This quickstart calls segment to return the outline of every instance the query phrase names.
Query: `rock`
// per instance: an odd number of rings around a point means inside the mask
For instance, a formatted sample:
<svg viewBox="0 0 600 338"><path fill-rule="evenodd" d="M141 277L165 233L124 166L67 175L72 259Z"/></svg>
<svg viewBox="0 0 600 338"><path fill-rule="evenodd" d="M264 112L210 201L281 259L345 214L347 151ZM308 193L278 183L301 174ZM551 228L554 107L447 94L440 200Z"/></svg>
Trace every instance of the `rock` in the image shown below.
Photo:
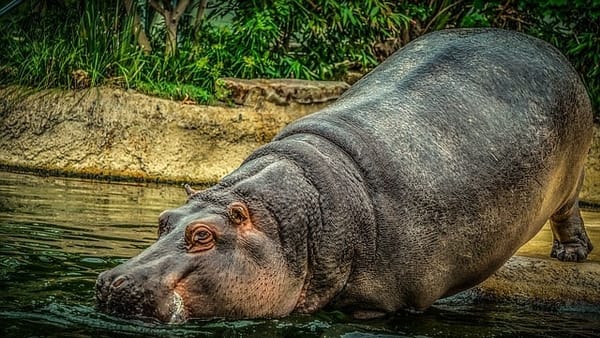
<svg viewBox="0 0 600 338"><path fill-rule="evenodd" d="M291 79L251 79L251 80L231 78L222 78L217 81L218 91L224 91L228 92L228 97L237 104L251 106L259 105L265 101L273 103L277 105L288 105L293 102L303 104L309 104L329 102L338 98L349 87L348 83L336 81L314 81Z"/></svg>
<svg viewBox="0 0 600 338"><path fill-rule="evenodd" d="M580 193L580 199L586 203L600 206L600 126L595 124L595 134L590 152L587 159L583 187Z"/></svg>
<svg viewBox="0 0 600 338"><path fill-rule="evenodd" d="M0 167L50 172L54 174L74 176L124 178L151 181L213 183L237 167L250 152L268 141L284 126L293 120L319 109L322 105L285 106L272 109L273 105L265 105L259 109L242 106L234 107L187 105L178 102L146 96L136 92L107 87L99 87L76 91L70 90L45 90L37 92L15 87L0 88Z"/></svg>
<svg viewBox="0 0 600 338"><path fill-rule="evenodd" d="M476 287L468 291L478 298L500 302L535 304L551 306L580 305L590 305L600 309L600 266L597 262L573 263L560 262L553 260L518 256L514 256L489 278Z"/></svg>

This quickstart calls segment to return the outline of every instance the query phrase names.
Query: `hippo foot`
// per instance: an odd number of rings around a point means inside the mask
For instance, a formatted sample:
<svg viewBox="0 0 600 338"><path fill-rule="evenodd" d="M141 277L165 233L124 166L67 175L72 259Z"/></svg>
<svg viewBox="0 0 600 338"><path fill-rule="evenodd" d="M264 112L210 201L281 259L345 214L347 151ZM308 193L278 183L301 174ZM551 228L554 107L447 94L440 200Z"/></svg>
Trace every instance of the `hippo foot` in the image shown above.
<svg viewBox="0 0 600 338"><path fill-rule="evenodd" d="M592 251L593 247L590 241L585 234L573 242L563 243L558 240L554 239L550 257L555 258L561 261L570 262L582 262L586 260L588 253Z"/></svg>
<svg viewBox="0 0 600 338"><path fill-rule="evenodd" d="M550 256L561 261L572 262L580 262L584 261L592 250L593 246L586 232L576 197L569 202L566 204L551 217L550 222L553 234L553 244ZM579 178L579 187L582 183L583 174Z"/></svg>

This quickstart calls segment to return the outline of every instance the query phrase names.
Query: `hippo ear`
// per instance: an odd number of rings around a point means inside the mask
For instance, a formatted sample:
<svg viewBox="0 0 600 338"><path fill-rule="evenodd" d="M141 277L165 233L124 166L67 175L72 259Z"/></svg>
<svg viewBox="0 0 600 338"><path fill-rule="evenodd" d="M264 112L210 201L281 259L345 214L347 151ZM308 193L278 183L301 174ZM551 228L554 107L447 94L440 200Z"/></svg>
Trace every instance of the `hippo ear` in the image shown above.
<svg viewBox="0 0 600 338"><path fill-rule="evenodd" d="M249 212L247 206L243 203L239 202L235 202L230 204L228 208L228 216L231 222L239 226L240 225L248 223L250 217Z"/></svg>
<svg viewBox="0 0 600 338"><path fill-rule="evenodd" d="M184 184L184 186L183 186L186 192L188 197L189 197L194 194L198 192L194 190L193 190L189 184Z"/></svg>

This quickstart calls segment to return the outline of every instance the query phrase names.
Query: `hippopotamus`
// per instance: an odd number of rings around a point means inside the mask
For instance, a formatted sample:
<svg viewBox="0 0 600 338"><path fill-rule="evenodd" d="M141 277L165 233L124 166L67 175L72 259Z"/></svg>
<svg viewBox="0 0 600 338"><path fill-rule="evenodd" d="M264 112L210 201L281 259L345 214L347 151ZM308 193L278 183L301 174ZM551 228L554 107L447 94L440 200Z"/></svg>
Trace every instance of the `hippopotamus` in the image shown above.
<svg viewBox="0 0 600 338"><path fill-rule="evenodd" d="M336 309L358 318L373 318L403 309L422 311L439 299L477 285L499 268L549 220L554 237L550 255L562 261L583 261L592 249L578 206L578 193L582 184L584 163L592 138L592 113L589 97L575 70L554 47L536 38L516 32L496 29L459 29L434 32L410 42L353 85L334 104L289 124L270 142L254 151L239 167L210 188L196 191L188 186L185 205L159 214L157 241L134 258L102 274L97 278L96 295L99 310L127 317L152 317L165 322L180 322L193 318L274 318L296 313L312 313L322 309Z"/></svg>

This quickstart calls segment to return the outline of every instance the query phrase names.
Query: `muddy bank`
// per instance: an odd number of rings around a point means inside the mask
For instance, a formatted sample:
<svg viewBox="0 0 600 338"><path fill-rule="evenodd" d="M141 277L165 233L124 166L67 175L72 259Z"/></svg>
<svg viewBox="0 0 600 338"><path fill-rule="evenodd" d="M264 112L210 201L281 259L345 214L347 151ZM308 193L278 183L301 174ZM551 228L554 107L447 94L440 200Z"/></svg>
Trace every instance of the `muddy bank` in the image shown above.
<svg viewBox="0 0 600 338"><path fill-rule="evenodd" d="M211 184L236 168L249 153L272 138L283 126L298 118L324 107L342 93L348 86L344 82L272 81L243 82L236 83L234 79L226 79L225 84L234 101L244 105L220 106L187 105L179 102L145 96L134 91L103 87L79 91L46 90L39 92L29 92L19 87L0 88L0 167L49 172L64 175L96 177L110 177L171 182L189 182L199 184ZM600 205L600 133L597 125L594 144L588 160L585 181L581 196L585 202Z"/></svg>

